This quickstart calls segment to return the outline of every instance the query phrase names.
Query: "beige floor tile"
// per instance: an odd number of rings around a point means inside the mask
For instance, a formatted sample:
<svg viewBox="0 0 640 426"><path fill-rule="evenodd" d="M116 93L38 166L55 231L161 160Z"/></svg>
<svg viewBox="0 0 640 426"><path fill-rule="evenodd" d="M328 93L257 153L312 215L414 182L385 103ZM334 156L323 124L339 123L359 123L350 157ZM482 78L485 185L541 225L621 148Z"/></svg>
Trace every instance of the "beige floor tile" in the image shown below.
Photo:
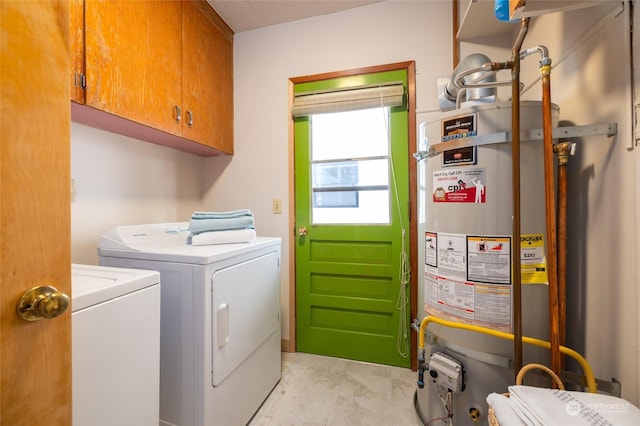
<svg viewBox="0 0 640 426"><path fill-rule="evenodd" d="M356 426L360 425L375 426L414 426L422 424L417 420L413 404L413 395L416 386L417 374L408 369L354 361L302 353L283 353L283 367L281 380L251 421L249 426Z"/></svg>

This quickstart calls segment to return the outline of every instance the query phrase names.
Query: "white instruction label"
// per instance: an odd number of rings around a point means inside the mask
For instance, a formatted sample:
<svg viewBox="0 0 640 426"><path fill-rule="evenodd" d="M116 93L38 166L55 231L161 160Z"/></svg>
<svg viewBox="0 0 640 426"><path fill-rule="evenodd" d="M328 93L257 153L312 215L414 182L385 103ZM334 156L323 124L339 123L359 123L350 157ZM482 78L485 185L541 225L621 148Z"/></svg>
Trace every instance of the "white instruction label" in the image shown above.
<svg viewBox="0 0 640 426"><path fill-rule="evenodd" d="M507 236L484 236L448 233L440 233L427 231L424 236L425 252L424 296L425 312L455 321L460 321L504 331L511 331L511 238Z"/></svg>

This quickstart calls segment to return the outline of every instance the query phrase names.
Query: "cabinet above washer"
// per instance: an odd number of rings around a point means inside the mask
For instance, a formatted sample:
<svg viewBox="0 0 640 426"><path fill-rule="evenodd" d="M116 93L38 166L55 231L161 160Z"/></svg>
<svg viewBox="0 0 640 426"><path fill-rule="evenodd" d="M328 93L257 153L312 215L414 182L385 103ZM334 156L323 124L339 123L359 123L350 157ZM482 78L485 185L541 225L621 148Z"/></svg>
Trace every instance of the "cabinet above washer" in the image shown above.
<svg viewBox="0 0 640 426"><path fill-rule="evenodd" d="M207 156L233 153L233 32L206 2L201 0L136 1L90 0L74 0L72 11L73 56L72 121L181 150ZM82 19L77 19L77 14L84 14Z"/></svg>

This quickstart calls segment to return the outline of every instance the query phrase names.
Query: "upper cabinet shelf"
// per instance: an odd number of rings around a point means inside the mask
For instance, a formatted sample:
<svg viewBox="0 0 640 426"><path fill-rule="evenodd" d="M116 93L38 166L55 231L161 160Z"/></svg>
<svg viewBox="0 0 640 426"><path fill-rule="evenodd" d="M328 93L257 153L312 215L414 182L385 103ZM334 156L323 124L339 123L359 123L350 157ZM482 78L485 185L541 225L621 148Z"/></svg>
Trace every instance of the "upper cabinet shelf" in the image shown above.
<svg viewBox="0 0 640 426"><path fill-rule="evenodd" d="M461 0L461 9L466 10L461 20L457 36L460 41L471 41L486 37L499 36L505 36L512 38L519 27L516 22L504 22L497 19L494 14L495 0ZM599 6L608 3L618 3L620 0L509 0L512 19L517 20L528 17L534 17L550 13L574 10L589 7Z"/></svg>
<svg viewBox="0 0 640 426"><path fill-rule="evenodd" d="M534 17L550 13L574 10L584 8L602 5L606 3L618 3L622 0L564 0L560 1L556 0L510 0L511 19L520 19L528 17Z"/></svg>
<svg viewBox="0 0 640 426"><path fill-rule="evenodd" d="M467 2L467 6L460 24L457 36L460 41L468 41L491 36L510 35L517 26L512 23L504 22L497 19L494 14L495 3L494 0L472 0ZM461 1L461 6L464 7L465 2Z"/></svg>

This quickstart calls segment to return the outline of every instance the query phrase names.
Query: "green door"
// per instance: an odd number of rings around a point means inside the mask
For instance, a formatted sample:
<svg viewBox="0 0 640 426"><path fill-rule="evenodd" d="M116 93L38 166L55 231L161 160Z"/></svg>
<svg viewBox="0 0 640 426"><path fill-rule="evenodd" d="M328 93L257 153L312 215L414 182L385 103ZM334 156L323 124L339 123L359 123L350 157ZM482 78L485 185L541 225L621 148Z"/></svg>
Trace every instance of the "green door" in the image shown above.
<svg viewBox="0 0 640 426"><path fill-rule="evenodd" d="M296 251L296 338L298 351L405 367L410 366L408 325L410 320L409 315L408 255L409 243L408 115L405 101L402 106L371 108L348 112L317 114L295 118L295 177ZM406 90L406 69L297 84L295 93L398 81L402 81Z"/></svg>

